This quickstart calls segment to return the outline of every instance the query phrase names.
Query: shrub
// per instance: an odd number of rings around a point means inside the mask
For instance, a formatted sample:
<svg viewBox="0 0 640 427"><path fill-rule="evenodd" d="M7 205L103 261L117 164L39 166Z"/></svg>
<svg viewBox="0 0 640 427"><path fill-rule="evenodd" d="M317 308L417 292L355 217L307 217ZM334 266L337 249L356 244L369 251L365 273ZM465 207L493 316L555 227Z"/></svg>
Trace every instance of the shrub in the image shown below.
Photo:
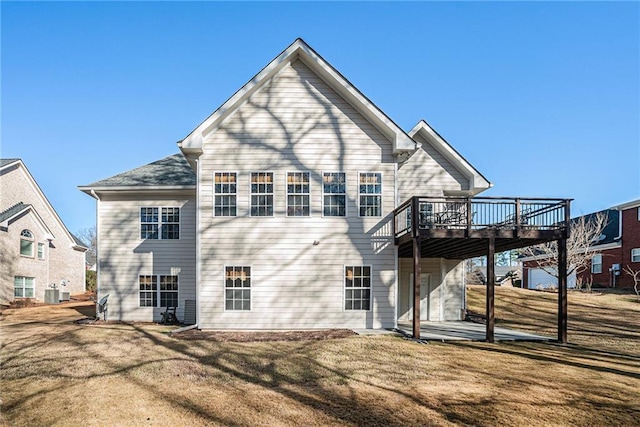
<svg viewBox="0 0 640 427"><path fill-rule="evenodd" d="M91 292L95 292L96 290L97 279L97 275L96 271L89 270L87 271L86 272L86 291Z"/></svg>

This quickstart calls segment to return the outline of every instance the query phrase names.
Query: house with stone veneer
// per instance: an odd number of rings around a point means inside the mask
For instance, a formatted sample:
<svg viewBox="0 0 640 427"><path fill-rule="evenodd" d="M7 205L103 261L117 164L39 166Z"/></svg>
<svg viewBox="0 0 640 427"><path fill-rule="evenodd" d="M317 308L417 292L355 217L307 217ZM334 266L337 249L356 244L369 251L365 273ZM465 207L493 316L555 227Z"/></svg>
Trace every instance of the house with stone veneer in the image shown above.
<svg viewBox="0 0 640 427"><path fill-rule="evenodd" d="M76 294L85 292L85 253L87 249L83 243L68 230L21 159L0 159L0 304L7 304L16 299L32 298L41 302L45 300L45 290L55 287L66 295Z"/></svg>
<svg viewBox="0 0 640 427"><path fill-rule="evenodd" d="M426 224L453 224L451 234L471 229L471 198L492 185L430 126L422 119L411 131L403 130L300 38L281 53L178 144L180 153L79 188L96 199L97 209L99 297L109 295L109 318L145 321L158 320L167 307L177 307L178 318L204 329L395 328L402 321L463 320L465 303L463 256L456 252L436 252L422 259L399 253L401 235L415 223L413 235ZM411 211L403 201L415 197L415 210ZM522 207L518 201L507 205L517 213ZM418 202L416 195L429 197Z"/></svg>

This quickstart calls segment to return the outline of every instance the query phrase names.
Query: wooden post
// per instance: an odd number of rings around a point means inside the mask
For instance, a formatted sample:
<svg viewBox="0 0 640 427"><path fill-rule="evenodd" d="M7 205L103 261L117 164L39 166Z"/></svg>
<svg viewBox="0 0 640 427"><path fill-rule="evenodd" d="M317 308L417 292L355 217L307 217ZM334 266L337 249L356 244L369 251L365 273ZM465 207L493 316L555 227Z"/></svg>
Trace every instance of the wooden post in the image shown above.
<svg viewBox="0 0 640 427"><path fill-rule="evenodd" d="M558 341L562 343L567 343L567 321L568 317L567 284L567 245L566 238L558 239L558 281L559 279L558 288Z"/></svg>
<svg viewBox="0 0 640 427"><path fill-rule="evenodd" d="M412 331L414 339L420 339L420 296L421 274L421 249L419 223L419 199L415 196L412 201L412 224L413 246L413 288L414 292L413 299L413 326Z"/></svg>
<svg viewBox="0 0 640 427"><path fill-rule="evenodd" d="M495 238L491 237L488 241L487 260L487 272L486 295L486 341L492 343L494 342L494 335L495 313L494 309L495 291Z"/></svg>

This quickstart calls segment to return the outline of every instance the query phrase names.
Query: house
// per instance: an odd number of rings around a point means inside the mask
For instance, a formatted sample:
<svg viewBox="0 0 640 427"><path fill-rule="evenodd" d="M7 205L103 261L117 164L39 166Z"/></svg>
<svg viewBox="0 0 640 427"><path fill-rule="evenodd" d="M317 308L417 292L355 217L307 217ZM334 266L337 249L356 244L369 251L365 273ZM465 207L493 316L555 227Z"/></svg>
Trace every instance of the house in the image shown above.
<svg viewBox="0 0 640 427"><path fill-rule="evenodd" d="M401 240L429 224L454 224L450 236L471 230L471 198L492 185L424 120L406 133L301 39L297 39L178 144L180 153L79 188L96 199L98 216L98 296L109 295L109 315L111 319L157 321L166 307L176 306L178 318L204 329L378 328L389 328L413 320L462 320L465 306L463 252L439 252L427 247L424 259L417 259ZM522 204L503 201L515 214ZM500 233L520 233L519 223ZM548 210L569 208L554 201Z"/></svg>
<svg viewBox="0 0 640 427"><path fill-rule="evenodd" d="M0 304L7 304L15 299L30 298L40 301L45 301L45 290L52 289L53 285L65 295L83 293L85 289L85 252L87 248L66 227L21 159L0 159L0 248Z"/></svg>
<svg viewBox="0 0 640 427"><path fill-rule="evenodd" d="M634 270L640 270L640 199L638 199L597 212L575 218L574 221L583 218L588 221L597 214L606 215L607 222L599 238L590 245L589 252L593 252L590 256L590 264L589 269L579 274L579 278L574 274L569 280L569 287L575 286L576 280L586 283L591 282L593 287L633 287L634 283L632 277L623 271L626 266ZM524 273L525 286L529 288L556 286L556 278L542 271L532 260L524 260Z"/></svg>

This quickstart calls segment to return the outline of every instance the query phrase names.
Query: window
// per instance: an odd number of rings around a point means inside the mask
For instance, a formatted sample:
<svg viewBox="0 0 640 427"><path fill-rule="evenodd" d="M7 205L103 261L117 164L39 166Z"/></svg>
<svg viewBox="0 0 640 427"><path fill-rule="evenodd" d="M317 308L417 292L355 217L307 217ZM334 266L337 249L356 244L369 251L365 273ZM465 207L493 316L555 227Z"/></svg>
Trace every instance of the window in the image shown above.
<svg viewBox="0 0 640 427"><path fill-rule="evenodd" d="M139 275L139 303L140 307L177 307L179 302L178 297L178 276L168 275Z"/></svg>
<svg viewBox="0 0 640 427"><path fill-rule="evenodd" d="M43 260L45 259L45 245L42 243L38 243L38 248L37 253L38 255L38 259Z"/></svg>
<svg viewBox="0 0 640 427"><path fill-rule="evenodd" d="M20 240L20 253L22 256L33 257L34 255L34 236L30 230L24 229L26 230L22 230Z"/></svg>
<svg viewBox="0 0 640 427"><path fill-rule="evenodd" d="M593 274L597 274L602 273L602 256L601 254L597 254L592 257L591 262L591 273Z"/></svg>
<svg viewBox="0 0 640 427"><path fill-rule="evenodd" d="M33 277L29 277L16 276L14 279L14 298L33 298L35 293L35 280Z"/></svg>
<svg viewBox="0 0 640 427"><path fill-rule="evenodd" d="M148 275L140 275L139 278L140 300L140 307L157 307L157 277Z"/></svg>
<svg viewBox="0 0 640 427"><path fill-rule="evenodd" d="M180 229L180 208L176 207L142 207L140 213L141 234L140 232L141 239L154 239L171 240L180 238L179 227Z"/></svg>
<svg viewBox="0 0 640 427"><path fill-rule="evenodd" d="M227 266L225 269L225 310L251 310L251 267L243 266Z"/></svg>
<svg viewBox="0 0 640 427"><path fill-rule="evenodd" d="M287 216L309 216L310 214L309 196L310 192L309 172L287 172Z"/></svg>
<svg viewBox="0 0 640 427"><path fill-rule="evenodd" d="M326 173L323 173L323 216L346 216L346 182L345 173L339 172L334 172Z"/></svg>
<svg viewBox="0 0 640 427"><path fill-rule="evenodd" d="M631 250L631 262L640 262L640 248L635 248Z"/></svg>
<svg viewBox="0 0 640 427"><path fill-rule="evenodd" d="M273 173L269 172L255 172L251 174L251 216L273 216Z"/></svg>
<svg viewBox="0 0 640 427"><path fill-rule="evenodd" d="M379 217L382 213L382 173L359 173L359 211L360 216L368 216Z"/></svg>
<svg viewBox="0 0 640 427"><path fill-rule="evenodd" d="M214 205L214 216L236 216L237 212L236 205L237 179L236 173L222 172L216 172L214 175L214 192L215 196Z"/></svg>
<svg viewBox="0 0 640 427"><path fill-rule="evenodd" d="M640 207L638 207L637 210L638 221L640 221Z"/></svg>
<svg viewBox="0 0 640 427"><path fill-rule="evenodd" d="M371 279L371 267L367 266L345 266L345 310L370 310Z"/></svg>

